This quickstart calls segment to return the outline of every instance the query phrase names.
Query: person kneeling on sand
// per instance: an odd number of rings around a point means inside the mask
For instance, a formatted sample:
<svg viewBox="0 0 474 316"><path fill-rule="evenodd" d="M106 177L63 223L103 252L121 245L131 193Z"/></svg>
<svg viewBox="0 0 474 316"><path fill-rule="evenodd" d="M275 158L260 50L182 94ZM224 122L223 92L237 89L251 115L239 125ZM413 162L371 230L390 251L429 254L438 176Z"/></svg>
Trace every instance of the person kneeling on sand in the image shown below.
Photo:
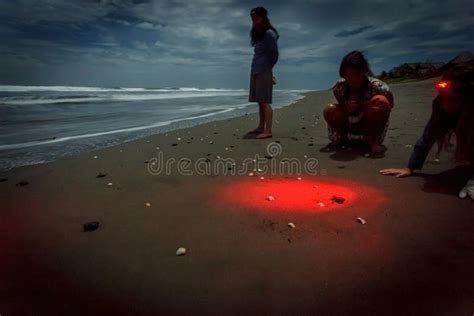
<svg viewBox="0 0 474 316"><path fill-rule="evenodd" d="M324 117L328 125L328 135L331 142L330 146L335 146L343 144L346 140L353 141L362 141L367 142L372 153L378 153L383 152L386 148L382 145L388 126L389 116L394 104L392 95L387 84L375 78L371 77L372 73L368 63L363 54L358 51L353 51L344 57L340 66L339 73L342 78L332 88L338 104L331 104L326 107L324 111Z"/></svg>
<svg viewBox="0 0 474 316"><path fill-rule="evenodd" d="M268 13L266 9L262 7L258 7L251 10L250 14L252 19L253 26L251 30L251 43L254 48L254 54L251 67L251 72L249 98L249 102L258 102L259 106L259 126L247 134L257 134L255 138L262 139L272 137L272 118L273 112L271 107L272 99L273 86L276 82L273 76L272 70L278 60L278 52L277 41L279 37L278 33L272 25L268 17Z"/></svg>
<svg viewBox="0 0 474 316"><path fill-rule="evenodd" d="M470 178L464 187L459 193L459 198L465 198L468 196L474 200L474 84L474 69L469 70L459 69L450 72L443 76L442 80L435 85L439 93L432 103L432 113L422 135L418 140L415 145L408 163L407 167L395 169L384 169L379 172L385 175L394 175L397 177L406 177L412 175L416 169L421 169L434 143L443 138L453 129L456 134L456 146L455 157L458 164L469 165Z"/></svg>

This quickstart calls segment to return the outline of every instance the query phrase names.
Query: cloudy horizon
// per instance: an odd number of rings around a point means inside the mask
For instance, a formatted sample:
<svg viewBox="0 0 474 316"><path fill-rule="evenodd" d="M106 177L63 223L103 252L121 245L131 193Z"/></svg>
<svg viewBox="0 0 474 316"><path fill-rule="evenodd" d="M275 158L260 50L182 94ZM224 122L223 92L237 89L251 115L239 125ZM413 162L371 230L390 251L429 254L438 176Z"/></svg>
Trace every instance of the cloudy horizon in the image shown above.
<svg viewBox="0 0 474 316"><path fill-rule="evenodd" d="M249 40L250 19L248 13L253 6L262 5L268 9L270 18L280 34L280 59L274 71L279 81L279 89L321 89L329 87L338 77L339 62L346 53L353 50L362 50L368 58L374 72L378 73L405 62L432 61L446 62L461 52L473 50L474 9L470 0L456 0L451 2L415 0L400 2L378 0L352 1L331 0L273 1L213 1L209 0L189 1L180 0L166 1L113 0L81 1L54 0L36 1L27 0L15 1L0 0L0 33L2 40L0 47L0 84L29 85L62 85L120 87L188 87L211 88L247 88L252 51Z"/></svg>

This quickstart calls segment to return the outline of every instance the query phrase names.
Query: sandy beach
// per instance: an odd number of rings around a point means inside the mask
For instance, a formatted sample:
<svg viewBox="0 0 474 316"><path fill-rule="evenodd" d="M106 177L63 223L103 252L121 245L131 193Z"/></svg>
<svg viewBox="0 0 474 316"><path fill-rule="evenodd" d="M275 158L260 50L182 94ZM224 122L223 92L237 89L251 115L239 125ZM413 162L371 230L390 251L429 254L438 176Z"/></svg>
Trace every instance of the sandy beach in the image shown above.
<svg viewBox="0 0 474 316"><path fill-rule="evenodd" d="M347 148L331 152L322 150L329 140L321 109L334 99L330 91L311 92L294 104L274 111L274 138L265 140L245 139L245 132L257 126L257 114L218 121L148 137L120 145L45 164L17 168L0 173L2 224L0 275L0 315L167 315L230 314L409 315L471 315L474 311L474 202L456 197L466 175L463 169L454 169L452 156L444 151L438 164L430 154L423 171L406 180L378 175L379 169L405 166L413 146L429 117L434 96L433 80L392 85L395 103L385 144L388 149L383 157L365 157L366 148ZM169 174L151 174L150 167L160 152L165 160L187 158L194 163L200 159L211 165L220 157L234 159L236 169L246 160L258 156L281 165L281 158L317 161L317 174L260 174L251 167L242 176L219 173L183 175L174 166ZM99 220L101 226L95 231L83 232L83 223ZM267 146L272 143L282 150L276 157L268 157ZM186 256L175 256L179 246L187 249ZM342 204L329 199L334 195L346 198ZM312 187L320 197L319 205L313 199Z"/></svg>

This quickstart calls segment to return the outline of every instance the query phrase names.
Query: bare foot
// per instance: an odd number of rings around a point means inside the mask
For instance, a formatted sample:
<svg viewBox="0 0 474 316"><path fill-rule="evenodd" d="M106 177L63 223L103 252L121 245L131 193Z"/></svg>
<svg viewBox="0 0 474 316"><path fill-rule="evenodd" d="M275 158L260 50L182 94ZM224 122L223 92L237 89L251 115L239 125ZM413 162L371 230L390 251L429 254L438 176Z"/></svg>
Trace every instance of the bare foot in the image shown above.
<svg viewBox="0 0 474 316"><path fill-rule="evenodd" d="M259 134L263 133L264 129L263 131L263 128L257 128L255 129L250 131L246 134Z"/></svg>
<svg viewBox="0 0 474 316"><path fill-rule="evenodd" d="M272 134L268 132L263 132L259 134L255 137L258 139L262 139L271 138L272 136Z"/></svg>
<svg viewBox="0 0 474 316"><path fill-rule="evenodd" d="M386 150L385 146L376 144L371 144L370 147L370 152L374 154L381 153L385 151Z"/></svg>
<svg viewBox="0 0 474 316"><path fill-rule="evenodd" d="M331 142L324 147L324 150L329 152L330 151L337 148L341 147L346 143L346 139L345 138L341 138L341 139L334 141Z"/></svg>

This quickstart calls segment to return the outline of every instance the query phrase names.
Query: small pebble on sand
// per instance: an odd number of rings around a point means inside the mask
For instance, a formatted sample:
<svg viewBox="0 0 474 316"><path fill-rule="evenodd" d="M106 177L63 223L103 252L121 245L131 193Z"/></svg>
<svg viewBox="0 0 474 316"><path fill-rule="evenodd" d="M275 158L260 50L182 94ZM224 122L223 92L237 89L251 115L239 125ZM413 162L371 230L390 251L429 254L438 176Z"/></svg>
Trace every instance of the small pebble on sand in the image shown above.
<svg viewBox="0 0 474 316"><path fill-rule="evenodd" d="M111 183L110 181L107 185L108 187L109 185L109 187L113 185L112 181Z"/></svg>
<svg viewBox="0 0 474 316"><path fill-rule="evenodd" d="M88 222L83 225L83 231L85 232L89 232L94 231L98 229L100 224L98 221L94 221L92 222Z"/></svg>
<svg viewBox="0 0 474 316"><path fill-rule="evenodd" d="M262 177L260 177L260 180L264 180L265 179L262 175Z"/></svg>
<svg viewBox="0 0 474 316"><path fill-rule="evenodd" d="M331 199L332 202L334 203L341 204L345 202L345 198L337 196L333 196Z"/></svg>
<svg viewBox="0 0 474 316"><path fill-rule="evenodd" d="M186 248L182 247L181 247L177 249L176 254L178 256L184 256L186 253Z"/></svg>
<svg viewBox="0 0 474 316"><path fill-rule="evenodd" d="M273 201L276 199L272 196L268 196L267 199L269 201Z"/></svg>
<svg viewBox="0 0 474 316"><path fill-rule="evenodd" d="M302 180L302 178L301 177L297 177L297 180Z"/></svg>
<svg viewBox="0 0 474 316"><path fill-rule="evenodd" d="M254 173L252 172L247 175L251 176L254 176Z"/></svg>
<svg viewBox="0 0 474 316"><path fill-rule="evenodd" d="M367 224L366 223L366 222L363 218L359 217L357 217L357 222L358 220L360 224L361 223L363 225Z"/></svg>
<svg viewBox="0 0 474 316"><path fill-rule="evenodd" d="M92 158L97 159L98 159L98 156L95 156Z"/></svg>
<svg viewBox="0 0 474 316"><path fill-rule="evenodd" d="M325 204L323 202L319 202L318 205L318 206L323 207L325 207Z"/></svg>
<svg viewBox="0 0 474 316"><path fill-rule="evenodd" d="M214 142L213 141L209 141L209 144L213 144Z"/></svg>
<svg viewBox="0 0 474 316"><path fill-rule="evenodd" d="M365 155L364 153L364 157L370 157L370 153L366 153Z"/></svg>
<svg viewBox="0 0 474 316"><path fill-rule="evenodd" d="M288 226L293 229L297 226L293 223L291 222L287 224L289 225Z"/></svg>
<svg viewBox="0 0 474 316"><path fill-rule="evenodd" d="M147 203L149 202L145 203L146 208L147 207L151 207L151 203Z"/></svg>

